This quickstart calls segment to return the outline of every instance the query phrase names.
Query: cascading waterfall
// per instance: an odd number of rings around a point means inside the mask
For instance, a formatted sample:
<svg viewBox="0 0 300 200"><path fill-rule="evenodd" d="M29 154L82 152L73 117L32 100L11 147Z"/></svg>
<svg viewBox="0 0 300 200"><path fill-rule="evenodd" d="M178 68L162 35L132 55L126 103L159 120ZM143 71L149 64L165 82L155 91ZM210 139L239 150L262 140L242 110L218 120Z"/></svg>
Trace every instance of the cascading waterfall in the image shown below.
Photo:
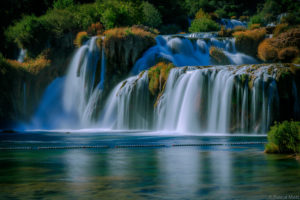
<svg viewBox="0 0 300 200"><path fill-rule="evenodd" d="M265 133L273 119L273 113L278 111L278 95L275 77L276 73L272 75L267 75L268 66L263 67L257 73L254 80L250 80L251 74L247 73L251 66L246 66L238 68L231 66L230 67L223 66L219 67L197 69L191 68L187 69L181 68L173 69L170 74L166 85L164 94L162 95L156 108L157 129L170 130L185 132L259 132ZM253 86L249 87L250 82L253 81Z"/></svg>
<svg viewBox="0 0 300 200"><path fill-rule="evenodd" d="M108 99L107 104L100 120L101 127L107 128L122 129L151 129L152 119L152 112L153 108L151 105L150 94L148 88L148 73L144 72L137 76L130 77L116 86L111 95Z"/></svg>
<svg viewBox="0 0 300 200"><path fill-rule="evenodd" d="M97 37L92 38L77 50L70 65L66 77L59 78L52 82L46 90L38 110L35 115L29 128L41 128L46 129L69 128L73 129L90 127L107 129L128 130L162 130L180 132L199 132L222 133L234 132L245 133L266 133L270 125L279 116L280 104L277 82L277 78L284 66L273 67L266 65L236 65L249 63L253 64L258 62L253 58L236 51L234 38L220 39L209 33L206 38L200 38L195 34L191 34L167 36L160 36L156 37L157 45L147 50L144 54L135 64L132 71L134 75L117 84L106 99L104 106L99 106L99 102L104 100L103 94L106 66L104 47L98 48L96 44ZM167 60L173 62L177 67L171 70L164 88L158 97L154 97L149 91L149 81L147 69L160 60ZM211 62L209 51L210 46L220 47L233 65L210 66ZM292 90L294 102L294 111L298 117L300 112L296 83L293 83Z"/></svg>
<svg viewBox="0 0 300 200"><path fill-rule="evenodd" d="M217 38L211 33L206 33L208 38L206 38L200 33L200 35L188 34L177 36L158 36L156 39L156 45L145 52L142 58L139 59L135 64L132 70L132 74L136 74L151 67L158 61L161 59L170 61L176 66L205 66L213 64L210 58L209 51L210 47L213 46L223 49L224 53L228 58L231 64L254 64L259 62L252 57L236 51L235 46L235 38Z"/></svg>
<svg viewBox="0 0 300 200"><path fill-rule="evenodd" d="M24 49L20 49L19 55L18 56L17 61L22 62L20 63L24 62L24 59L27 51Z"/></svg>
<svg viewBox="0 0 300 200"><path fill-rule="evenodd" d="M70 64L66 77L59 78L52 82L45 92L38 110L33 118L32 123L29 127L49 129L58 128L77 128L90 126L92 122L92 116L96 110L95 108L101 95L105 77L105 60L104 49L101 48L102 54L96 44L97 37L93 37L77 50ZM100 79L98 82L96 71L101 71ZM101 54L101 62L98 61Z"/></svg>
<svg viewBox="0 0 300 200"><path fill-rule="evenodd" d="M242 22L238 20L234 19L221 19L220 24L224 26L225 26L226 29L233 29L237 26L240 26L247 27L247 23L246 22Z"/></svg>

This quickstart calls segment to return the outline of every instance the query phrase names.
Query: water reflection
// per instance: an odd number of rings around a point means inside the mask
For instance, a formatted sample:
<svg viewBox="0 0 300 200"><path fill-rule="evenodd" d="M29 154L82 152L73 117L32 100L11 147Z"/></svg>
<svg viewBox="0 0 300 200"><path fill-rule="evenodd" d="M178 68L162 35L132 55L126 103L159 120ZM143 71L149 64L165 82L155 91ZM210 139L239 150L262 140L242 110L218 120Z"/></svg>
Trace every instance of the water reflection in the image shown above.
<svg viewBox="0 0 300 200"><path fill-rule="evenodd" d="M165 149L158 152L159 168L159 175L161 183L164 187L163 188L163 192L167 194L173 194L172 198L181 196L186 197L185 191L189 191L189 193L194 194L199 186L199 176L201 176L201 168L203 164L200 160L201 155L200 152L195 149L176 149L168 148L170 149Z"/></svg>
<svg viewBox="0 0 300 200"><path fill-rule="evenodd" d="M292 158L276 155L270 156L263 153L263 145L254 147L235 146L207 147L179 147L157 148L112 148L99 150L89 149L65 150L19 151L0 151L0 199L13 198L31 199L40 198L62 198L119 199L218 199L222 197L226 199L236 198L255 199L267 199L269 195L294 194L299 191L300 163Z"/></svg>

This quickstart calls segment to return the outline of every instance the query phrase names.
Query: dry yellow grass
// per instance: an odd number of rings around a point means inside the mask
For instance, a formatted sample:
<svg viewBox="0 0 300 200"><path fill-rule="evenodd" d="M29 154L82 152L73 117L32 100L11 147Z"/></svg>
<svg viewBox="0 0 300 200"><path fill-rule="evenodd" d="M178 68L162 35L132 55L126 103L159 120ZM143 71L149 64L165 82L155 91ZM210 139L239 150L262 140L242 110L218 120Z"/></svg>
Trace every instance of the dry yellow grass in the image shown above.
<svg viewBox="0 0 300 200"><path fill-rule="evenodd" d="M104 33L105 36L109 38L109 37L122 38L127 36L132 35L143 37L154 37L156 36L152 33L145 30L141 28L133 27L120 27L122 28L117 28L106 30Z"/></svg>
<svg viewBox="0 0 300 200"><path fill-rule="evenodd" d="M12 60L8 59L6 60L7 64L14 68L19 69L21 68L33 74L37 74L38 73L43 69L51 64L51 61L46 58L46 57L42 55L34 59L28 59L24 62L22 63L16 60Z"/></svg>

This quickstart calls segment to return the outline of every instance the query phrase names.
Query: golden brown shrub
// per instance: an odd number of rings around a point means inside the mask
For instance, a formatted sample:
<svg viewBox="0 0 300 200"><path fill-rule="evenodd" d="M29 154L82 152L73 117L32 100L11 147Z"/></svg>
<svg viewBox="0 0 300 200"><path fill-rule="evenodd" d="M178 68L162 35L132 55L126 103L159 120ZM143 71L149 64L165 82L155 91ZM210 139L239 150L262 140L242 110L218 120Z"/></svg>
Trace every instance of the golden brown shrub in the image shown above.
<svg viewBox="0 0 300 200"><path fill-rule="evenodd" d="M249 28L251 30L257 29L261 28L261 25L259 24L251 24Z"/></svg>
<svg viewBox="0 0 300 200"><path fill-rule="evenodd" d="M274 37L277 36L281 33L282 33L287 30L289 25L287 23L284 23L276 25L275 30L274 28L273 35Z"/></svg>
<svg viewBox="0 0 300 200"><path fill-rule="evenodd" d="M273 45L279 48L283 48L291 46L300 47L300 28L292 28L294 29L289 29L289 30L280 34L276 37L272 38L273 40Z"/></svg>
<svg viewBox="0 0 300 200"><path fill-rule="evenodd" d="M16 68L16 69L21 68L33 74L37 74L43 69L48 66L50 66L51 62L50 60L45 57L47 56L41 55L34 59L28 59L24 62L22 63L16 60L11 60L7 59L6 61L11 67Z"/></svg>
<svg viewBox="0 0 300 200"><path fill-rule="evenodd" d="M264 41L259 44L258 51L258 56L261 60L266 61L273 61L277 60L278 54L278 49L275 47L271 45L272 40L270 39L265 39Z"/></svg>
<svg viewBox="0 0 300 200"><path fill-rule="evenodd" d="M233 35L236 39L236 49L241 52L243 52L252 56L255 57L257 56L257 49L260 42L264 40L266 35L266 29L264 28L259 28L261 29L248 30L244 31L240 31L233 33Z"/></svg>
<svg viewBox="0 0 300 200"><path fill-rule="evenodd" d="M235 26L234 28L234 32L243 31L247 30L246 29L246 27L242 26Z"/></svg>
<svg viewBox="0 0 300 200"><path fill-rule="evenodd" d="M284 62L288 62L292 60L298 56L299 56L299 51L297 47L286 47L288 48L284 48L279 51L278 58Z"/></svg>
<svg viewBox="0 0 300 200"><path fill-rule="evenodd" d="M84 32L79 32L76 36L75 40L74 41L75 46L79 47L83 45L84 42L88 40L88 33L83 31Z"/></svg>
<svg viewBox="0 0 300 200"><path fill-rule="evenodd" d="M90 25L92 26L88 27L87 32L89 35L100 35L104 32L104 28L102 24L99 22L95 23Z"/></svg>

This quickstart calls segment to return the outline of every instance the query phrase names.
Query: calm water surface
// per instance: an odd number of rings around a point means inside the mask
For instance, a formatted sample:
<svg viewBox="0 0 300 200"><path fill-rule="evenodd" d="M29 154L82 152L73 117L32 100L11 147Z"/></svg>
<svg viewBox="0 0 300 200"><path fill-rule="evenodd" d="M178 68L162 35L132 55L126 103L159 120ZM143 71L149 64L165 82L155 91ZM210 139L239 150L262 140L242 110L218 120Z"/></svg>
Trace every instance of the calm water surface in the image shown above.
<svg viewBox="0 0 300 200"><path fill-rule="evenodd" d="M0 195L0 199L86 199L206 199L265 199L284 198L290 195L300 198L300 162L293 157L282 155L267 155L263 153L265 137L247 136L236 137L230 136L177 136L165 135L157 136L138 133L72 133L68 134L62 133L29 132L16 134L0 133ZM103 146L107 148L75 149L38 149L38 147L66 147L71 146L79 147L95 145ZM138 145L136 144L151 145L164 145L164 147L149 147L115 148L119 145ZM217 145L189 146L178 147L173 144L219 144ZM32 147L32 150L6 150L13 147ZM253 142L248 145L244 142Z"/></svg>

